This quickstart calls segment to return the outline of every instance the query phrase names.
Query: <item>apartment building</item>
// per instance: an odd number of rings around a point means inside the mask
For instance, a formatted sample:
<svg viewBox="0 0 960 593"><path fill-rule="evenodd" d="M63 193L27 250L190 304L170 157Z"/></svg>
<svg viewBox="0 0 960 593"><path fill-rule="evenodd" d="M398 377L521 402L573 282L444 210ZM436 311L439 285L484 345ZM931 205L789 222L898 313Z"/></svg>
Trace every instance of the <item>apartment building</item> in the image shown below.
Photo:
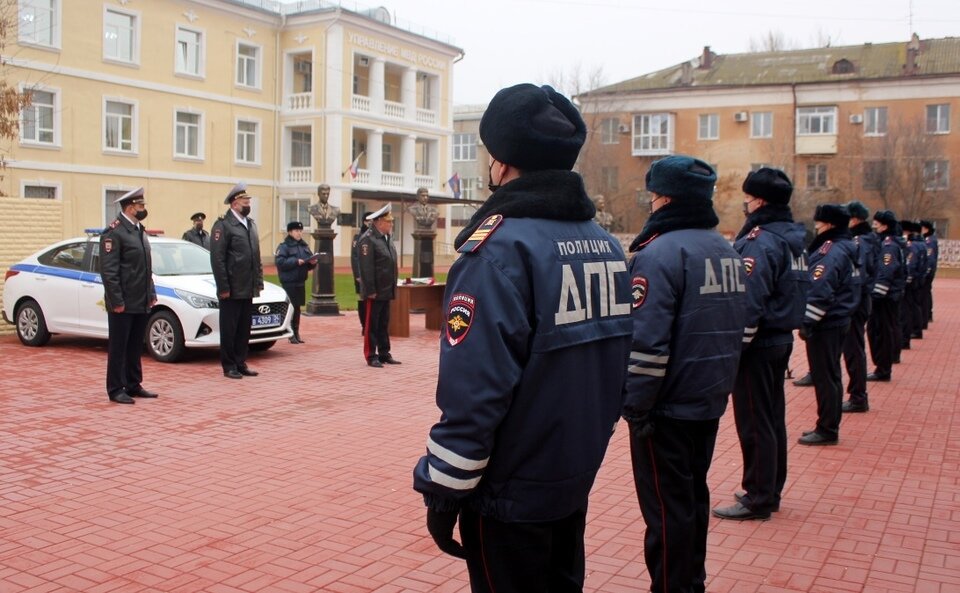
<svg viewBox="0 0 960 593"><path fill-rule="evenodd" d="M456 226L464 226L479 206L489 197L490 193L487 187L489 174L488 169L489 154L481 142L479 134L479 123L487 106L483 105L454 105L452 145L453 168L460 181L462 203L451 207L451 223Z"/></svg>
<svg viewBox="0 0 960 593"><path fill-rule="evenodd" d="M449 219L451 161L453 64L464 55L447 37L394 19L386 8L364 9L352 3L309 0L287 3L270 0L18 0L17 26L8 35L3 74L8 83L31 92L33 101L22 113L19 137L7 151L0 209L31 210L65 237L104 225L116 216L113 199L132 188L145 186L150 214L147 226L177 237L189 227L192 212L222 213L224 196L234 183L245 180L254 199L252 210L260 228L264 254L271 254L290 220L301 220L309 232L315 223L307 213L321 183L331 185L330 203L341 208L335 254L342 263L348 258L350 241L365 213L393 201L399 214L423 186L440 204L441 220ZM413 219L406 213L398 222L398 243L411 254ZM0 241L31 242L23 228L0 230ZM441 221L441 233L454 233Z"/></svg>
<svg viewBox="0 0 960 593"><path fill-rule="evenodd" d="M815 49L722 55L707 48L693 60L588 92L577 98L591 131L578 165L592 194L603 193L621 231L637 231L644 220L643 179L651 161L675 153L695 154L714 165L719 173L715 201L724 233L733 234L742 224L740 183L749 171L765 165L783 168L795 182L794 209L797 216L809 220L816 203L860 199L873 209L888 207L904 217L936 219L943 236L960 237L960 119L960 38L920 39L915 35L910 41Z"/></svg>

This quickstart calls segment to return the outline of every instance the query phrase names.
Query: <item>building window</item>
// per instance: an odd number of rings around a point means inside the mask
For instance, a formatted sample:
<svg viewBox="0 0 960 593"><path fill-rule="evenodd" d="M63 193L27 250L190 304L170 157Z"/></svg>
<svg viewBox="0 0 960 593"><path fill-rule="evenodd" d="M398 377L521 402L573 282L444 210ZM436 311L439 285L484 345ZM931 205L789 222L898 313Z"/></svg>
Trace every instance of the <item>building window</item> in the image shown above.
<svg viewBox="0 0 960 593"><path fill-rule="evenodd" d="M807 187L811 189L823 189L827 188L827 164L811 164L807 166Z"/></svg>
<svg viewBox="0 0 960 593"><path fill-rule="evenodd" d="M243 120L237 120L236 147L236 160L238 163L251 164L259 164L259 123L255 121Z"/></svg>
<svg viewBox="0 0 960 593"><path fill-rule="evenodd" d="M134 139L134 116L135 106L127 102L112 100L106 100L104 108L104 150L127 152L135 152Z"/></svg>
<svg viewBox="0 0 960 593"><path fill-rule="evenodd" d="M772 130L773 112L751 112L751 138L772 138Z"/></svg>
<svg viewBox="0 0 960 593"><path fill-rule="evenodd" d="M619 190L618 167L601 167L601 186L605 192L615 193Z"/></svg>
<svg viewBox="0 0 960 593"><path fill-rule="evenodd" d="M119 204L115 203L117 199L130 191L130 189L106 189L104 193L104 216L103 225L108 226L119 215L121 210Z"/></svg>
<svg viewBox="0 0 960 593"><path fill-rule="evenodd" d="M283 206L284 217L281 223L281 229L285 230L288 223L296 221L303 223L304 227L308 227L312 226L312 218L309 214L310 199L306 198L293 198L291 199L284 199Z"/></svg>
<svg viewBox="0 0 960 593"><path fill-rule="evenodd" d="M177 26L176 33L176 73L198 76L203 76L203 37L201 32L196 30L186 28L181 26Z"/></svg>
<svg viewBox="0 0 960 593"><path fill-rule="evenodd" d="M57 127L59 116L58 104L59 100L58 93L51 90L34 90L24 90L31 95L31 104L23 108L21 115L21 142L26 143L56 145L59 137Z"/></svg>
<svg viewBox="0 0 960 593"><path fill-rule="evenodd" d="M654 114L642 114L634 116L633 135L633 148L632 152L633 156L654 155L666 155L672 150L673 142L673 119L671 115L666 113L658 113Z"/></svg>
<svg viewBox="0 0 960 593"><path fill-rule="evenodd" d="M104 20L104 42L103 53L105 58L130 63L137 63L139 58L138 53L138 31L139 23L136 14L112 8L106 8Z"/></svg>
<svg viewBox="0 0 960 593"><path fill-rule="evenodd" d="M388 143L384 142L382 145L381 153L382 161L382 171L393 172L392 161L392 145Z"/></svg>
<svg viewBox="0 0 960 593"><path fill-rule="evenodd" d="M871 107L864 110L864 134L868 136L882 136L887 134L887 107Z"/></svg>
<svg viewBox="0 0 960 593"><path fill-rule="evenodd" d="M200 114L183 111L177 111L175 115L175 156L179 157L196 158L201 158L202 150L202 132L201 124L202 118Z"/></svg>
<svg viewBox="0 0 960 593"><path fill-rule="evenodd" d="M864 171L862 188L865 190L879 190L884 189L886 182L887 169L886 162L881 160L864 161Z"/></svg>
<svg viewBox="0 0 960 593"><path fill-rule="evenodd" d="M477 207L470 205L451 205L450 215L451 217L451 226L456 227L462 227L468 225Z"/></svg>
<svg viewBox="0 0 960 593"><path fill-rule="evenodd" d="M22 194L23 198L54 200L58 198L58 186L53 185L33 184L24 184Z"/></svg>
<svg viewBox="0 0 960 593"><path fill-rule="evenodd" d="M797 131L798 135L836 135L837 107L803 107L797 109Z"/></svg>
<svg viewBox="0 0 960 593"><path fill-rule="evenodd" d="M932 134L945 134L950 132L950 104L939 104L937 105L928 105L926 108L926 132Z"/></svg>
<svg viewBox="0 0 960 593"><path fill-rule="evenodd" d="M607 118L600 121L601 140L602 144L619 144L619 119L615 118Z"/></svg>
<svg viewBox="0 0 960 593"><path fill-rule="evenodd" d="M312 158L311 154L312 146L312 135L311 131L297 130L291 131L291 167L312 167Z"/></svg>
<svg viewBox="0 0 960 593"><path fill-rule="evenodd" d="M237 85L255 88L259 88L259 72L260 50L259 46L238 42L237 49Z"/></svg>
<svg viewBox="0 0 960 593"><path fill-rule="evenodd" d="M59 29L60 25L60 0L19 0L19 42L50 47L59 47L60 43Z"/></svg>
<svg viewBox="0 0 960 593"><path fill-rule="evenodd" d="M470 200L476 199L476 189L484 187L482 178L461 177L461 199Z"/></svg>
<svg viewBox="0 0 960 593"><path fill-rule="evenodd" d="M927 161L924 164L924 181L926 190L944 190L949 189L949 161L943 160Z"/></svg>
<svg viewBox="0 0 960 593"><path fill-rule="evenodd" d="M698 140L715 140L719 138L719 114L699 114Z"/></svg>
<svg viewBox="0 0 960 593"><path fill-rule="evenodd" d="M475 161L477 158L477 135L473 133L455 133L453 136L453 161Z"/></svg>
<svg viewBox="0 0 960 593"><path fill-rule="evenodd" d="M767 163L751 163L751 172L755 172L764 167L771 168L777 168Z"/></svg>

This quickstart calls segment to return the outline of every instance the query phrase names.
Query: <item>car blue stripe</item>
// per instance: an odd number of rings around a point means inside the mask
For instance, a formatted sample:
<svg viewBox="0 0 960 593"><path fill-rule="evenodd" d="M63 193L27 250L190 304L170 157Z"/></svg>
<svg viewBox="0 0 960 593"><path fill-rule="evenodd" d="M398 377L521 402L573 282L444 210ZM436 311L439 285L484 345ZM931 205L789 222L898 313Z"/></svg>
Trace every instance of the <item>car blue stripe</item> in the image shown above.
<svg viewBox="0 0 960 593"><path fill-rule="evenodd" d="M103 284L100 275L95 273L76 270L72 270L50 266L31 264L16 264L9 269L16 271L39 274L87 282L93 282ZM157 296L163 296L179 300L182 300L173 288L164 286L156 286Z"/></svg>

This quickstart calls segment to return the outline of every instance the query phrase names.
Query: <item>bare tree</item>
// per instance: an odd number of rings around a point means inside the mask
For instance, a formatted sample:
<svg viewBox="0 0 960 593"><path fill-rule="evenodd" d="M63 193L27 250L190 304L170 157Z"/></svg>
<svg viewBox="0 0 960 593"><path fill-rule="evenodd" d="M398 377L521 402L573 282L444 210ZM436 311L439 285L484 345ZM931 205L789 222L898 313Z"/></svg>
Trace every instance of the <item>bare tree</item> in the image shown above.
<svg viewBox="0 0 960 593"><path fill-rule="evenodd" d="M751 37L749 41L749 53L781 51L800 49L800 45L796 40L788 38L782 31L776 30L770 30L758 37Z"/></svg>
<svg viewBox="0 0 960 593"><path fill-rule="evenodd" d="M8 83L6 59L2 57L6 52L9 35L16 34L17 28L18 4L17 0L0 0L0 142L5 144L18 137L19 131L20 114L23 108L30 104L30 93L20 91L17 86ZM0 151L0 181L3 177L2 171L6 168L6 155L10 150L4 146ZM0 196L5 195L0 185Z"/></svg>

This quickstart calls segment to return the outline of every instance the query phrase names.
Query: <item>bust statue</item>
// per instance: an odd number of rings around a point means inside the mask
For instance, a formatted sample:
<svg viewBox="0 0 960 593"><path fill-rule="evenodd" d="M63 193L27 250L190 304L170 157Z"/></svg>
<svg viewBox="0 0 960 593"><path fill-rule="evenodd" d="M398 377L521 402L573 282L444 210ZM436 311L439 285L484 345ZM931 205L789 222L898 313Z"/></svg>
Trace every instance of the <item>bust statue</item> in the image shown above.
<svg viewBox="0 0 960 593"><path fill-rule="evenodd" d="M326 184L322 184L318 186L317 191L319 202L310 206L309 212L316 221L319 228L330 228L333 222L337 220L340 212L339 208L329 204L330 186Z"/></svg>
<svg viewBox="0 0 960 593"><path fill-rule="evenodd" d="M432 230L435 224L438 214L436 207L429 204L429 194L426 188L421 187L417 191L417 195L418 203L411 207L410 211L416 223L416 230Z"/></svg>
<svg viewBox="0 0 960 593"><path fill-rule="evenodd" d="M596 208L596 212L594 220L599 226L608 232L610 232L613 222L613 216L609 213L605 211L605 199L603 195L597 195L594 200Z"/></svg>

